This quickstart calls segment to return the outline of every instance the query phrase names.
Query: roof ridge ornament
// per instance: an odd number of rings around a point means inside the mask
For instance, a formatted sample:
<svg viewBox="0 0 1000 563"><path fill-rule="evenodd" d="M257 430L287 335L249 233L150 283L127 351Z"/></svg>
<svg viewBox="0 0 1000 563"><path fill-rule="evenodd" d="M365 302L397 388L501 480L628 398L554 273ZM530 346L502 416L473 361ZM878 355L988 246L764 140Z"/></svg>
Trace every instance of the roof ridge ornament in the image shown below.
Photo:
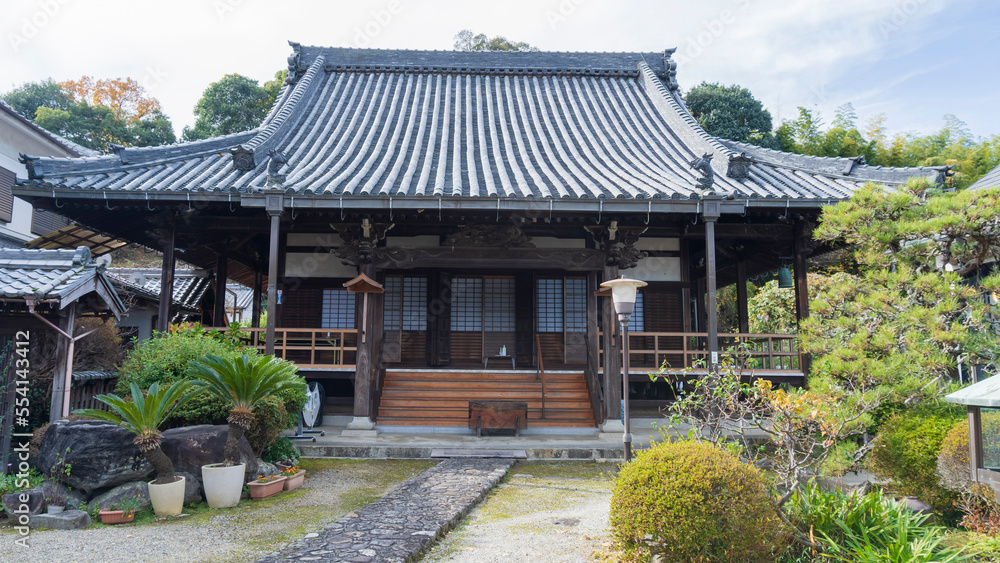
<svg viewBox="0 0 1000 563"><path fill-rule="evenodd" d="M679 90L679 84L676 79L677 69L677 62L671 58L676 51L676 47L669 49L665 49L663 55L663 61L665 72L665 76L664 81L669 90L674 91Z"/></svg>
<svg viewBox="0 0 1000 563"><path fill-rule="evenodd" d="M254 150L241 144L229 150L232 155L234 168L242 172L248 172L255 169L254 156Z"/></svg>
<svg viewBox="0 0 1000 563"><path fill-rule="evenodd" d="M302 48L300 43L289 41L289 45L293 48L293 53L287 57L287 72L285 84L293 86L304 73L307 67L303 62L301 54Z"/></svg>
<svg viewBox="0 0 1000 563"><path fill-rule="evenodd" d="M26 166L29 180L40 180L44 179L44 174L41 169L39 161L40 157L28 155L24 153L19 153L18 162Z"/></svg>
<svg viewBox="0 0 1000 563"><path fill-rule="evenodd" d="M112 143L110 147L113 153L118 156L122 165L125 165L129 164L128 158L126 152L126 148L124 145L120 145Z"/></svg>
<svg viewBox="0 0 1000 563"><path fill-rule="evenodd" d="M739 180L744 180L748 178L751 166L755 163L754 157L745 152L741 152L737 154L730 154L729 157L727 172L727 177Z"/></svg>
<svg viewBox="0 0 1000 563"><path fill-rule="evenodd" d="M714 172L711 165L711 161L713 157L712 153L706 151L702 156L691 161L689 164L693 169L701 173L702 177L697 180L696 185L701 192L701 196L717 195L714 189Z"/></svg>
<svg viewBox="0 0 1000 563"><path fill-rule="evenodd" d="M287 177L283 174L279 174L280 169L287 163L287 159L282 152L273 148L268 151L269 159L267 169L267 179L266 183L269 188L281 189Z"/></svg>

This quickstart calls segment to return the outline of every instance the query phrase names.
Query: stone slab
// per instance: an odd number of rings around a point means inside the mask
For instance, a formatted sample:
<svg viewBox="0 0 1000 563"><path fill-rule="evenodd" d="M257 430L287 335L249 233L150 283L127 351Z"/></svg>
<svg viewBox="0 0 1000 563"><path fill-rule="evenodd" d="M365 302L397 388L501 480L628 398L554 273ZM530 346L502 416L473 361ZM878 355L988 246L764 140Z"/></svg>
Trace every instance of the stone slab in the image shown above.
<svg viewBox="0 0 1000 563"><path fill-rule="evenodd" d="M433 458L490 458L513 459L527 459L527 453L524 449L518 450L486 449L463 449L457 448L449 449L439 448L431 450L430 457Z"/></svg>
<svg viewBox="0 0 1000 563"><path fill-rule="evenodd" d="M91 525L91 519L87 512L80 510L67 510L58 514L39 514L31 517L29 526L32 528L46 528L64 530L70 530L84 528Z"/></svg>
<svg viewBox="0 0 1000 563"><path fill-rule="evenodd" d="M510 459L455 458L446 460L403 484L382 498L305 537L282 550L261 559L259 563L275 563L279 561L340 561L395 562L414 561L440 537L458 523L505 475L514 462Z"/></svg>

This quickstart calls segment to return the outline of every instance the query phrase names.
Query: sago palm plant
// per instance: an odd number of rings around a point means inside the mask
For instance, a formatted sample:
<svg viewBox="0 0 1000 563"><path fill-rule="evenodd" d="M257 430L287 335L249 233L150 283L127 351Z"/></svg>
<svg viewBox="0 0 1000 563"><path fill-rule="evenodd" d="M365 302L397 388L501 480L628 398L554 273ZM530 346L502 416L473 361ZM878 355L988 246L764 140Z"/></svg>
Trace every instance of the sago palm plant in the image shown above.
<svg viewBox="0 0 1000 563"><path fill-rule="evenodd" d="M192 362L189 367L189 374L196 379L192 382L231 405L227 420L229 429L224 454L226 467L239 464L239 441L250 428L255 419L254 410L263 399L278 392L290 389L305 391L306 385L297 375L295 365L270 356L244 355L238 358L230 359L210 354L200 361Z"/></svg>
<svg viewBox="0 0 1000 563"><path fill-rule="evenodd" d="M133 441L156 471L156 484L172 483L175 479L173 463L161 450L162 438L159 427L177 408L191 399L196 391L190 381L182 380L174 383L168 387L160 387L159 383L152 384L145 395L136 383L131 384L131 400L124 399L113 394L99 395L94 398L113 409L108 411L94 409L74 410L76 414L112 423L123 427L137 435Z"/></svg>

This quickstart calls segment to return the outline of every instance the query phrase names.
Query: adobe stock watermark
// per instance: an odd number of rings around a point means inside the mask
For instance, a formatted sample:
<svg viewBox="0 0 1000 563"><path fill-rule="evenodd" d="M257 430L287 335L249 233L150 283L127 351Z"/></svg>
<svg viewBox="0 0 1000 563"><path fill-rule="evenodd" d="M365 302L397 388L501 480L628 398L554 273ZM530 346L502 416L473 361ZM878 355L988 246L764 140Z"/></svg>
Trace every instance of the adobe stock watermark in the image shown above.
<svg viewBox="0 0 1000 563"><path fill-rule="evenodd" d="M894 34L911 21L914 16L921 11L923 7L934 2L934 0L904 0L893 5L891 12L888 17L880 19L878 23L878 28L883 40L887 40Z"/></svg>
<svg viewBox="0 0 1000 563"><path fill-rule="evenodd" d="M12 471L16 468L14 487L22 489L17 498L17 502L12 512L13 528L16 532L14 543L20 547L28 548L30 536L30 497L27 491L29 487L29 456L31 433L27 432L30 414L28 387L30 372L29 348L31 335L29 330L16 331L13 343L14 369L16 370L15 385L15 400L8 415L13 416L12 447L13 462L10 466Z"/></svg>
<svg viewBox="0 0 1000 563"><path fill-rule="evenodd" d="M687 38L674 55L674 59L681 63L689 63L700 56L725 33L728 28L736 22L738 13L746 10L751 5L751 0L731 0L732 8L723 8L714 19L703 20L701 30Z"/></svg>
<svg viewBox="0 0 1000 563"><path fill-rule="evenodd" d="M219 20L224 21L227 16L232 13L244 3L244 0L212 0L211 2L212 6Z"/></svg>
<svg viewBox="0 0 1000 563"><path fill-rule="evenodd" d="M22 18L19 22L15 22L16 31L7 33L7 38L12 50L16 54L33 39L54 19L62 12L64 6L72 0L38 0L36 3L37 9L31 14Z"/></svg>
<svg viewBox="0 0 1000 563"><path fill-rule="evenodd" d="M372 40L382 33L403 10L403 4L401 0L389 0L383 8L371 11L369 20L362 25L355 27L355 34L353 38L353 46L357 48L366 48L371 44Z"/></svg>
<svg viewBox="0 0 1000 563"><path fill-rule="evenodd" d="M586 3L589 0L560 0L554 9L548 9L543 13L550 27L554 29L559 25L567 21L571 16L575 15L580 6Z"/></svg>

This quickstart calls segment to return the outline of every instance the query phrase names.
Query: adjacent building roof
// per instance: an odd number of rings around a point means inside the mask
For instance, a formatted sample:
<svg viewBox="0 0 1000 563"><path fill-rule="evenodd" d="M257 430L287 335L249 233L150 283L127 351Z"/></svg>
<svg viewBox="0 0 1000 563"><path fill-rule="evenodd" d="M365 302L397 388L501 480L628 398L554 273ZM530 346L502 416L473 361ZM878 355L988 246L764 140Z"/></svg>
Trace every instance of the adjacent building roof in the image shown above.
<svg viewBox="0 0 1000 563"><path fill-rule="evenodd" d="M39 126L30 120L19 114L15 109L5 102L0 99L0 110L15 116L31 128L61 146L72 154L83 157L95 157L103 154L98 151L85 147Z"/></svg>
<svg viewBox="0 0 1000 563"><path fill-rule="evenodd" d="M969 406L974 406L996 408L1000 408L1000 377L990 377L954 392L946 396L945 400L949 402Z"/></svg>
<svg viewBox="0 0 1000 563"><path fill-rule="evenodd" d="M154 289L150 289L132 282L130 279L121 277L109 271L109 277L114 285L123 293L132 295L139 299L152 303L158 304L160 298L159 285ZM185 320L191 316L200 314L201 311L196 307L174 299L172 306L173 316L171 322L177 322ZM190 285L190 280L179 280L175 279L175 290L178 283Z"/></svg>
<svg viewBox="0 0 1000 563"><path fill-rule="evenodd" d="M212 283L212 279L205 270L177 269L174 274L173 298L175 305L192 311L196 310L199 302ZM160 295L161 273L160 269L140 268L109 268L109 274L144 292L148 295L158 300Z"/></svg>
<svg viewBox="0 0 1000 563"><path fill-rule="evenodd" d="M969 189L983 189L991 187L1000 187L1000 165L990 171L971 186Z"/></svg>
<svg viewBox="0 0 1000 563"><path fill-rule="evenodd" d="M695 199L708 191L739 198L774 198L824 201L847 198L859 184L872 180L893 184L915 175L940 176L941 169L891 170L837 161L828 165L723 142L707 134L685 108L676 81L672 53L630 53L458 52L327 48L293 45L288 81L264 122L254 131L201 141L153 148L119 149L115 155L77 159L26 158L30 182L40 197L51 189L144 192L151 195L180 192L245 193L276 187L296 197L406 196L479 198L644 199ZM695 170L694 162L707 154L711 159Z"/></svg>
<svg viewBox="0 0 1000 563"><path fill-rule="evenodd" d="M107 254L128 244L127 242L90 228L74 223L62 228L24 243L24 248L53 249L77 248L84 245L89 248L93 256L97 257Z"/></svg>
<svg viewBox="0 0 1000 563"><path fill-rule="evenodd" d="M88 248L81 247L75 250L50 250L0 249L0 299L19 301L32 300L36 303L47 302L55 303L60 309L91 293L97 293L117 319L123 313L124 306L106 275L102 266L94 262Z"/></svg>

